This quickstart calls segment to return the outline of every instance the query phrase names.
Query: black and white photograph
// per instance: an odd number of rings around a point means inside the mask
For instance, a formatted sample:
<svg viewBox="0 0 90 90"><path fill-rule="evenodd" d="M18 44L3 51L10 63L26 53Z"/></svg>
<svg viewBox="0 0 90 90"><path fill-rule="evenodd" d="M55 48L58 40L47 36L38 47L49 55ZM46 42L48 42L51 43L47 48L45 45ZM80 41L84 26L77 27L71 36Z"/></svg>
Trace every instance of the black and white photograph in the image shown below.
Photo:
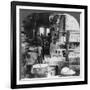
<svg viewBox="0 0 90 90"><path fill-rule="evenodd" d="M62 77L75 76L79 76L80 74L80 12L63 12L41 11L37 10L37 11L34 10L20 9L20 49L20 79L33 78L41 78L46 77L44 78L55 77Z"/></svg>
<svg viewBox="0 0 90 90"><path fill-rule="evenodd" d="M84 51L85 44L84 40L85 36L84 31L85 27L84 22L85 22L84 9L66 8L47 7L41 6L42 7L36 6L21 6L17 5L16 10L16 53L16 71L16 79L17 85L20 84L20 85L25 84L35 84L40 83L38 84L61 82L72 82L76 81L76 82L80 81L84 81L85 74L85 67L84 63L85 55L84 57L85 49Z"/></svg>

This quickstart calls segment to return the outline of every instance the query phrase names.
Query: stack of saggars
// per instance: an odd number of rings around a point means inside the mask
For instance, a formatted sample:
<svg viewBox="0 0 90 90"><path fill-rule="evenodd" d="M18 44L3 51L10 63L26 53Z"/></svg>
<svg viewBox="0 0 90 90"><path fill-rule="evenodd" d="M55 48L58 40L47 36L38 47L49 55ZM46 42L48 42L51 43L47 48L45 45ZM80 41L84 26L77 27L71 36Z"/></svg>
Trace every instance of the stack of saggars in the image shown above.
<svg viewBox="0 0 90 90"><path fill-rule="evenodd" d="M33 65L33 66L31 71L33 75L34 74L36 78L41 77L46 77L47 76L48 68L48 64L37 64Z"/></svg>

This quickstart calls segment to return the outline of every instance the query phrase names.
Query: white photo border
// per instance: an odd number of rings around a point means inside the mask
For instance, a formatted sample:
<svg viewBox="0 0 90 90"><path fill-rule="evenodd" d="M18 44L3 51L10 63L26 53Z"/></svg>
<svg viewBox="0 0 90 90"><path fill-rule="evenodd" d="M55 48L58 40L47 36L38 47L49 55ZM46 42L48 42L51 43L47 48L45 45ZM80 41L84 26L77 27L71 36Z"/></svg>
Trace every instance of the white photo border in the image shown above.
<svg viewBox="0 0 90 90"><path fill-rule="evenodd" d="M84 15L85 12L84 9L80 9L66 8L62 8L48 7L31 6L18 6L17 4L16 9L16 43L17 41L16 48L17 46L16 51L17 51L16 54L17 58L16 56L16 67L17 65L16 70L16 85L29 84L35 84L39 83L37 84L44 83L51 83L55 82L53 83L58 82L67 82L84 81L84 76L85 78L84 73L85 73L84 68L85 67L84 64L85 55L84 54L85 50L84 52L84 42L85 44L84 39L85 38L84 34L85 36L84 31L85 27L84 22L85 22L84 19L85 18ZM20 9L39 10L45 10L49 11L47 10L56 11L64 11L77 12L81 12L80 17L80 76L71 76L67 77L53 78L43 78L37 79L33 78L35 79L21 80L19 79L20 73L19 75L20 71L19 72L20 65L19 67L20 63L19 65L20 61L20 55L19 50L20 46L19 41L20 43L19 39L20 41L19 37L20 39L20 16L19 18L20 14Z"/></svg>

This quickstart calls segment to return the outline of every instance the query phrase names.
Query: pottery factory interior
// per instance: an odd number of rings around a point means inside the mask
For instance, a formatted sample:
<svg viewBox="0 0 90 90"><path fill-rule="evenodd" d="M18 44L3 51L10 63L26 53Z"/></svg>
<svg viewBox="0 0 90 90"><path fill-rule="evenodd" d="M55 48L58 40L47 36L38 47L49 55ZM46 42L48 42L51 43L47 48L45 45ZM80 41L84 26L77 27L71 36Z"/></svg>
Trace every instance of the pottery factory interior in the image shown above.
<svg viewBox="0 0 90 90"><path fill-rule="evenodd" d="M72 76L79 76L80 74L80 27L79 23L75 17L67 13L59 14L61 13L33 13L29 15L23 20L21 27L21 48L20 69L20 78L38 78L51 77L55 77Z"/></svg>

